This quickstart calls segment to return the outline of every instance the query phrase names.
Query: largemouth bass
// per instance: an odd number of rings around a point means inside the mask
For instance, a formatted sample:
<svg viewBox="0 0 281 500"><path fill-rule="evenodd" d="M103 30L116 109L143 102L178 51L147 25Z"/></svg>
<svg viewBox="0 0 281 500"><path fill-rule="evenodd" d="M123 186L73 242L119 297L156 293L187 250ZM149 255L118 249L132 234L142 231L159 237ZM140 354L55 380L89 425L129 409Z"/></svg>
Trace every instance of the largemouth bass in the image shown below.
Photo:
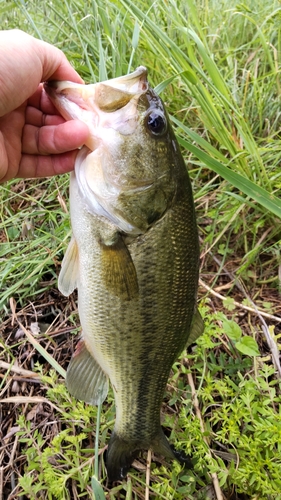
<svg viewBox="0 0 281 500"><path fill-rule="evenodd" d="M160 425L160 410L166 385L172 365L187 344L192 343L202 332L203 324L196 307L199 252L197 228L191 186L186 168L162 101L148 84L146 67L139 67L134 73L122 77L91 85L81 85L68 82L50 82L45 84L45 89L54 104L65 119L77 118L87 123L90 133L87 143L78 154L70 185L70 207L73 236L63 260L59 280L59 290L67 297L77 286L79 314L83 333L67 371L66 383L71 395L92 404L100 404L107 396L109 379L113 389L116 407L116 421L109 443L106 462L109 483L125 477L130 466L140 450L150 449L172 459L181 457L169 444Z"/></svg>

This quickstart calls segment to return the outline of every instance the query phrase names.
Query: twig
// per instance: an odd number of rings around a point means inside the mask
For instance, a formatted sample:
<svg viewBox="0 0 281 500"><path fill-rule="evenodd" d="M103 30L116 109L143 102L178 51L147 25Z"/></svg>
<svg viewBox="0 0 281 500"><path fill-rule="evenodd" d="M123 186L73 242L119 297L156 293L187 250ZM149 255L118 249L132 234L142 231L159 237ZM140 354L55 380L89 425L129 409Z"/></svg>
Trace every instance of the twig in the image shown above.
<svg viewBox="0 0 281 500"><path fill-rule="evenodd" d="M40 374L32 372L32 371L24 369L6 362L2 361L0 361L0 368L5 368L3 369L9 370L30 379L31 378L39 379L40 378Z"/></svg>
<svg viewBox="0 0 281 500"><path fill-rule="evenodd" d="M151 463L151 449L149 449L147 455L147 460L146 465L147 463L146 472L146 481L145 496L145 500L149 500L149 487L150 481Z"/></svg>
<svg viewBox="0 0 281 500"><path fill-rule="evenodd" d="M12 314L12 317L11 326L14 326L15 321L17 320L16 309L16 302L12 296L10 299L10 306Z"/></svg>
<svg viewBox="0 0 281 500"><path fill-rule="evenodd" d="M24 332L30 342L37 351L44 357L47 362L49 362L52 367L65 379L66 375L66 372L59 364L44 348L22 324L19 320L18 324L23 332Z"/></svg>
<svg viewBox="0 0 281 500"><path fill-rule="evenodd" d="M188 373L188 382L191 388L193 403L195 410L197 418L199 419L201 431L203 435L203 439L209 449L208 454L211 458L211 452L209 448L209 444L207 439L204 435L205 431L204 424L200 410L196 390L194 384L193 378L191 373ZM210 473L213 483L214 488L216 495L217 500L224 500L224 497L220 487L218 478L217 474L215 472L211 473Z"/></svg>
<svg viewBox="0 0 281 500"><path fill-rule="evenodd" d="M39 384L43 384L42 380L32 377L34 378L28 378L14 375L12 378L12 381L15 382L21 382L21 383L25 382L29 384L35 384L33 383Z"/></svg>
<svg viewBox="0 0 281 500"><path fill-rule="evenodd" d="M260 314L258 314L261 322L262 324L262 329L266 339L268 345L272 355L273 364L278 372L280 378L281 376L281 369L278 348L275 341L274 340L271 335L268 327L266 323Z"/></svg>
<svg viewBox="0 0 281 500"><path fill-rule="evenodd" d="M8 467L12 467L14 462L14 458L16 454L18 443L19 436L17 435L16 434L14 441L8 465Z"/></svg>
<svg viewBox="0 0 281 500"><path fill-rule="evenodd" d="M0 500L3 500L3 471L4 469L1 465L0 470Z"/></svg>
<svg viewBox="0 0 281 500"><path fill-rule="evenodd" d="M45 403L49 404L52 408L56 409L59 413L63 413L63 410L58 407L51 402L46 398L45 397L31 396L11 396L13 397L9 397L1 399L0 398L0 403L8 403L23 404L27 404L32 403L30 404L41 403Z"/></svg>
<svg viewBox="0 0 281 500"><path fill-rule="evenodd" d="M39 334L37 338L39 339L43 338L47 335L50 337L54 337L60 335L70 332L74 330L74 327L72 326L68 326L70 327L61 328L53 331L53 332L47 331L42 334Z"/></svg>
<svg viewBox="0 0 281 500"><path fill-rule="evenodd" d="M258 308L254 307L247 306L238 302L234 300L233 300L232 304L247 311L257 314L258 316L262 316L277 322L281 322L281 317L275 316L260 310ZM228 297L226 297L216 292L210 287L206 284L200 279L199 280L199 284L206 289L210 293L223 301L229 300L228 299Z"/></svg>

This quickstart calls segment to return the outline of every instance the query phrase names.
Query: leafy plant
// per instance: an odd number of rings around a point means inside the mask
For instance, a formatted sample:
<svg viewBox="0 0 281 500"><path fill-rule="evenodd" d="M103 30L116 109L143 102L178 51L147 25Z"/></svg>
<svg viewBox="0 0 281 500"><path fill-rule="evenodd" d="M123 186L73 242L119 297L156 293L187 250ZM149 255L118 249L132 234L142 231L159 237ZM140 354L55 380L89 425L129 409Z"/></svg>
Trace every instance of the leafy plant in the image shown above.
<svg viewBox="0 0 281 500"><path fill-rule="evenodd" d="M185 470L176 462L167 466L151 464L151 492L160 498L180 499L184 495L191 499L206 498L206 492L211 483L212 474L216 474L220 485L226 493L235 487L237 492L258 495L262 498L279 498L281 483L279 472L281 464L281 421L279 409L281 401L280 382L274 378L274 369L263 362L261 357L254 377L250 375L252 352L248 357L233 351L232 340L242 341L241 333L234 322L220 313L211 313L206 305L202 310L206 321L206 329L192 353L184 355L173 367L173 375L165 398L167 409L162 425L171 431L170 441L176 441L176 447L192 457L193 469ZM33 430L31 423L21 416L17 421L21 429L18 433L20 443L26 446L27 468L20 480L21 491L32 499L40 493L42 498L55 498L65 500L70 498L70 484L75 484L81 498L94 498L93 487L99 487L95 479L90 480L94 475L94 449L87 445L90 435L96 432L97 408L72 400L63 384L58 383L57 375L52 370L48 376L42 374L42 381L49 386L47 397L58 413L61 429L46 447L44 436L38 429ZM114 408L107 404L102 414L99 437L100 449L105 445L108 428L112 425ZM199 380L197 396L200 401L200 415L195 411L187 377L191 370ZM145 480L130 473L126 489L133 480L131 493L139 482L145 485ZM120 498L111 490L109 498ZM225 351L221 349L221 341L224 336ZM214 350L220 348L219 357L214 356ZM102 467L103 485L107 476ZM109 401L114 401L111 393ZM120 487L115 493L120 495Z"/></svg>

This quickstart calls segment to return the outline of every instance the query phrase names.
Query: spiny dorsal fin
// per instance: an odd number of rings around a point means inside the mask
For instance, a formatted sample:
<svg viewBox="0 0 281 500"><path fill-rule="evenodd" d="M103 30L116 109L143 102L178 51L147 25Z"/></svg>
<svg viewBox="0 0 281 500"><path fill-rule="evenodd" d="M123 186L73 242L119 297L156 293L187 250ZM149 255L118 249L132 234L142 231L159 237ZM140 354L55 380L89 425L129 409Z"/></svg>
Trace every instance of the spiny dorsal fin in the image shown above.
<svg viewBox="0 0 281 500"><path fill-rule="evenodd" d="M68 296L72 293L77 286L78 268L78 249L77 245L76 240L72 237L65 254L61 265L61 269L58 280L58 287L60 291L63 295Z"/></svg>
<svg viewBox="0 0 281 500"><path fill-rule="evenodd" d="M105 286L115 295L124 300L130 300L137 296L138 292L138 283L136 270L129 251L120 234L118 234L116 240L111 244L101 243L102 255L102 270Z"/></svg>
<svg viewBox="0 0 281 500"><path fill-rule="evenodd" d="M200 336L203 333L204 329L204 323L200 313L199 313L198 309L196 309L192 321L190 332L188 339L187 346L188 346L195 342Z"/></svg>
<svg viewBox="0 0 281 500"><path fill-rule="evenodd" d="M97 405L103 402L107 395L108 391L108 378L103 371L97 362L89 352L85 344L84 340L80 340L78 343L75 351L68 367L66 377L66 385L70 393L77 398L93 405Z"/></svg>

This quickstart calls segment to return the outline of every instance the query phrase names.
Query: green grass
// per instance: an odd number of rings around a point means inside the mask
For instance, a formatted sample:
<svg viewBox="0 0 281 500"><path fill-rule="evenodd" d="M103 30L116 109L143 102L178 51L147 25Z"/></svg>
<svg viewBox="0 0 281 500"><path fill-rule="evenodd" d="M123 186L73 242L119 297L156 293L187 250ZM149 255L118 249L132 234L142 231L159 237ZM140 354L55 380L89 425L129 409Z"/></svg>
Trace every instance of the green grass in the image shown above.
<svg viewBox="0 0 281 500"><path fill-rule="evenodd" d="M194 469L184 472L177 463L170 464L151 462L150 497L170 499L206 499L214 473L227 499L280 500L280 468L281 464L280 387L268 345L262 333L261 320L256 314L246 312L242 305L251 305L270 314L280 315L280 193L281 183L280 100L281 8L279 0L251 0L235 4L229 0L145 0L54 1L47 4L17 0L9 3L0 3L1 27L18 27L61 48L79 73L89 83L125 74L141 64L147 66L151 83L160 91L172 119L192 178L200 231L202 258L202 281L225 297L224 306L219 298L200 288L200 296L206 319L206 329L197 346L174 366L163 408L163 424L171 433L171 441L193 455ZM13 341L13 327L9 321L11 297L15 300L19 311L31 302L37 305L55 288L61 260L70 234L69 216L64 209L67 199L68 175L54 179L31 181L11 181L2 186L0 198L0 261L1 307L6 327L0 358L13 364L27 340ZM91 478L94 473L92 434L98 409L72 401L62 383L50 369L43 357L39 358L48 400L60 410L48 420L59 419L59 432L34 429L24 414L19 417L18 451L27 457L17 476L17 492L24 492L25 498L93 498ZM145 493L145 475L141 470L131 473L127 482L108 492L104 468L101 464L100 477L108 498L142 499ZM103 409L99 436L100 450L106 445L114 417L112 394ZM274 343L278 346L279 336L273 319L266 319ZM192 372L199 402L196 409L189 387ZM39 341L47 348L56 345L56 338L40 336ZM64 314L72 326L77 319L74 306ZM233 333L231 320L240 324L240 330ZM1 386L5 387L6 373ZM242 303L239 309L234 301Z"/></svg>
<svg viewBox="0 0 281 500"><path fill-rule="evenodd" d="M68 183L66 179L59 181L60 187L55 179L39 181L13 181L1 186L1 225L2 243L0 248L1 270L0 282L2 291L0 302L0 308L6 308L9 297L14 296L19 297L20 303L24 302L27 298L43 291L44 287L38 285L47 271L49 279L56 278L59 263L65 247L64 243L70 230L69 217L62 209L58 201L58 197L64 198Z"/></svg>

